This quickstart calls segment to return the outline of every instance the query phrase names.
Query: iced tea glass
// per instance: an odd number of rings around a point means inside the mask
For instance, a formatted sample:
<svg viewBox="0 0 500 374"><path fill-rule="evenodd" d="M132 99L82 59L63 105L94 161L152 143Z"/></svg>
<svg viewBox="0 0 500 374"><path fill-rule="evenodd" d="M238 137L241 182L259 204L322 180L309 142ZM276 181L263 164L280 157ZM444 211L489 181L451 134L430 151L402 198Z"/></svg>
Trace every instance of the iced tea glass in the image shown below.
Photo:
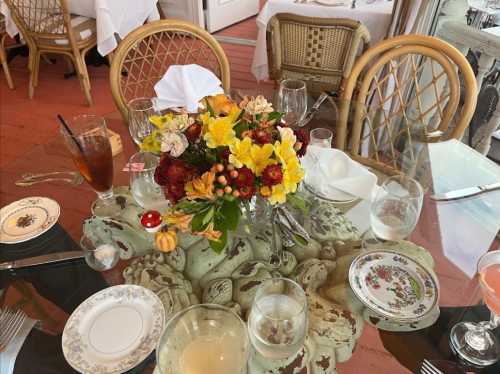
<svg viewBox="0 0 500 374"><path fill-rule="evenodd" d="M113 162L111 146L108 136L105 121L103 117L92 115L80 115L71 119L68 124L72 132L72 135L61 125L60 130L65 140L65 143L79 172L98 195L98 200L93 206L93 214L100 216L113 216L121 210L120 206L115 202L113 191Z"/></svg>
<svg viewBox="0 0 500 374"><path fill-rule="evenodd" d="M491 313L491 317L489 321L483 321L478 323L468 322L460 322L453 327L450 334L450 343L452 348L457 354L462 359L477 366L489 366L500 360L500 343L493 332L500 324L500 250L496 250L488 252L482 256L478 262L477 272L479 277L479 281L484 300Z"/></svg>

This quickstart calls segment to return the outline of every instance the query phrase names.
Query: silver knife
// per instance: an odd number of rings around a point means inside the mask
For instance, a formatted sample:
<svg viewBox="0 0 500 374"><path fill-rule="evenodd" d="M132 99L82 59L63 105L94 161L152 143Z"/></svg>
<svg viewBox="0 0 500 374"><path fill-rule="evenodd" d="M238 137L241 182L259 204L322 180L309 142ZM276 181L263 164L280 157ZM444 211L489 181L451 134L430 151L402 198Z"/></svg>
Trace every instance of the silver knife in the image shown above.
<svg viewBox="0 0 500 374"><path fill-rule="evenodd" d="M77 259L85 257L83 251L66 251L62 252L53 253L22 259L12 261L8 262L0 263L0 270L6 270L15 269L34 266L59 262L67 260Z"/></svg>
<svg viewBox="0 0 500 374"><path fill-rule="evenodd" d="M486 192L500 189L500 182L491 184L471 187L451 191L441 194L431 195L431 199L439 201L448 200L453 200L473 196Z"/></svg>

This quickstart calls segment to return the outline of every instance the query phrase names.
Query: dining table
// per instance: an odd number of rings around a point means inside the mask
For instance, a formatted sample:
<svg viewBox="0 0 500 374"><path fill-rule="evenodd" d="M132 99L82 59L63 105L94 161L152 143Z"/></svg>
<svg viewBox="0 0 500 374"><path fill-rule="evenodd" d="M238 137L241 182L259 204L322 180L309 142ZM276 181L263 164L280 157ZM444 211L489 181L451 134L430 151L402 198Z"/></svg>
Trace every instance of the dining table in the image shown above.
<svg viewBox="0 0 500 374"><path fill-rule="evenodd" d="M483 253L500 248L500 191L493 191L466 198L447 201L434 201L431 195L467 187L492 183L500 181L500 166L458 140L452 139L436 143L423 143L418 148L418 160L413 164L401 163L401 169L422 183L425 193L422 211L415 229L408 240L430 252L440 287L439 314L428 327L417 329L409 327L400 331L389 331L377 327L379 322L374 319L367 321L350 357L337 363L337 373L416 373L425 358L446 372L465 372L464 366L449 349L449 331L459 321L483 321L489 318L488 309L482 304L475 264ZM81 302L98 291L124 282L122 271L130 261L122 259L114 269L103 272L97 272L89 268L82 259L62 263L0 272L0 307L21 308L32 318L38 322L23 341L15 358L14 373L29 373L36 367L38 373L70 373L75 372L64 359L61 346L61 334L69 316ZM72 185L55 181L18 188L15 183L23 173L32 173L75 169L61 137L56 135L49 143L37 146L0 169L0 207L27 196L44 196L56 200L61 208L58 224L37 238L24 243L0 245L0 262L22 257L27 257L54 252L79 249L83 220L91 216L90 207L96 196L87 184ZM124 168L130 156L138 151L128 132L127 125L116 111L105 116L108 128L121 136L123 151L114 157L114 187L129 185L129 174ZM361 201L353 206L338 207L361 233L370 228L370 201ZM336 105L324 104L306 129L326 127L334 130L336 125ZM130 373L151 373L155 364L155 357L153 353ZM482 370L466 368L474 373L498 373L500 368L498 364Z"/></svg>
<svg viewBox="0 0 500 374"><path fill-rule="evenodd" d="M119 40L124 38L132 31L139 27L146 22L150 22L160 19L160 15L157 6L158 0L143 0L139 1L133 0L67 0L66 2L70 13L76 15L96 19L97 37L97 49L100 55L105 56L115 50L118 44ZM12 38L19 34L19 30L12 17L9 9L5 1L0 0L0 13L5 16L6 28L7 32Z"/></svg>
<svg viewBox="0 0 500 374"><path fill-rule="evenodd" d="M261 10L256 20L258 31L257 39L251 69L254 76L259 80L265 80L269 78L269 71L268 67L266 33L267 25L270 19L277 13L290 13L303 16L325 18L347 18L362 22L370 32L372 45L386 37L391 22L392 16L393 1L381 0L371 1L361 0L357 0L354 8L351 1L344 1L342 5L336 4L332 6L332 1L267 0Z"/></svg>

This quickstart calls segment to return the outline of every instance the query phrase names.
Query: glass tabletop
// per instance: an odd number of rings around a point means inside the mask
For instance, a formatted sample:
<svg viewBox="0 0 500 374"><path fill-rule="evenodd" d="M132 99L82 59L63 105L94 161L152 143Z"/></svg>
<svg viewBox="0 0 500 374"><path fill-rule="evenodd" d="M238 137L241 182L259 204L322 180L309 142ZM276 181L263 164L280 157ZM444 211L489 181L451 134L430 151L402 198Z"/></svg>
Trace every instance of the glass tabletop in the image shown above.
<svg viewBox="0 0 500 374"><path fill-rule="evenodd" d="M488 316L485 308L463 308L479 304L481 298L475 276L477 259L485 252L499 247L500 211L500 191L493 191L465 199L438 202L430 199L429 195L456 189L500 181L500 167L458 140L422 144L418 153L418 162L406 165L402 157L402 169L421 181L426 190L422 212L417 227L408 239L432 253L441 290L440 298L441 318L432 326L423 330L408 332L388 332L379 330L367 323L350 359L337 364L339 372L404 373L416 370L424 358L439 360L455 360L448 347L448 331L455 323L464 319L487 320ZM128 263L122 260L115 269L102 273L93 272L82 262L76 261L51 267L31 268L13 275L0 272L1 305L20 306L34 318L43 320L41 326L30 333L16 361L15 373L22 373L36 361L48 372L73 372L62 356L60 334L69 315L85 298L108 285L124 283L121 272ZM29 247L41 247L39 251L15 245L17 253L8 245L0 246L0 262L23 253L30 256L55 250L59 251L75 249L81 237L83 220L90 216L90 207L96 195L87 184L71 185L55 182L45 183L27 187L15 187L22 174L75 169L60 137L47 144L38 146L18 159L3 167L0 173L0 207L26 196L47 196L57 201L61 207L59 226L29 243ZM114 158L114 186L128 186L129 176L123 169L129 157L137 151L126 126L118 114L114 113L106 116L108 127L122 137L123 151ZM339 109L325 104L306 128L325 127L334 128ZM364 201L345 211L361 232L369 228L369 202ZM154 358L150 357L149 361L132 372L150 372Z"/></svg>

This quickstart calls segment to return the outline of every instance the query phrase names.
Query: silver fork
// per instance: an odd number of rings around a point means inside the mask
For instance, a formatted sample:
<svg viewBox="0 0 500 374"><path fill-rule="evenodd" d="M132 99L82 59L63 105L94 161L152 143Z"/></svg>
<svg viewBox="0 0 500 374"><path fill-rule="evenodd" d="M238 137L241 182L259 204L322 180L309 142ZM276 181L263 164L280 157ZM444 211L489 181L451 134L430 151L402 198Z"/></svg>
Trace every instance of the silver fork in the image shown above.
<svg viewBox="0 0 500 374"><path fill-rule="evenodd" d="M35 179L43 177L47 177L56 175L65 174L69 176L73 176L79 173L75 171L51 171L53 172L33 173L25 173L21 175L22 180L23 179Z"/></svg>
<svg viewBox="0 0 500 374"><path fill-rule="evenodd" d="M8 309L4 309L2 312L0 322L1 329L0 330L0 352L4 351L7 346L11 341L17 334L26 319L26 316L22 310L12 311Z"/></svg>
<svg viewBox="0 0 500 374"><path fill-rule="evenodd" d="M436 368L433 364L426 359L425 358L420 369L421 373L422 374L444 374L440 370Z"/></svg>
<svg viewBox="0 0 500 374"><path fill-rule="evenodd" d="M24 179L16 181L15 184L17 186L25 187L40 183L50 182L53 181L57 181L66 182L73 185L78 185L82 183L84 179L79 173L75 174L70 178L57 177L51 178L40 178Z"/></svg>

